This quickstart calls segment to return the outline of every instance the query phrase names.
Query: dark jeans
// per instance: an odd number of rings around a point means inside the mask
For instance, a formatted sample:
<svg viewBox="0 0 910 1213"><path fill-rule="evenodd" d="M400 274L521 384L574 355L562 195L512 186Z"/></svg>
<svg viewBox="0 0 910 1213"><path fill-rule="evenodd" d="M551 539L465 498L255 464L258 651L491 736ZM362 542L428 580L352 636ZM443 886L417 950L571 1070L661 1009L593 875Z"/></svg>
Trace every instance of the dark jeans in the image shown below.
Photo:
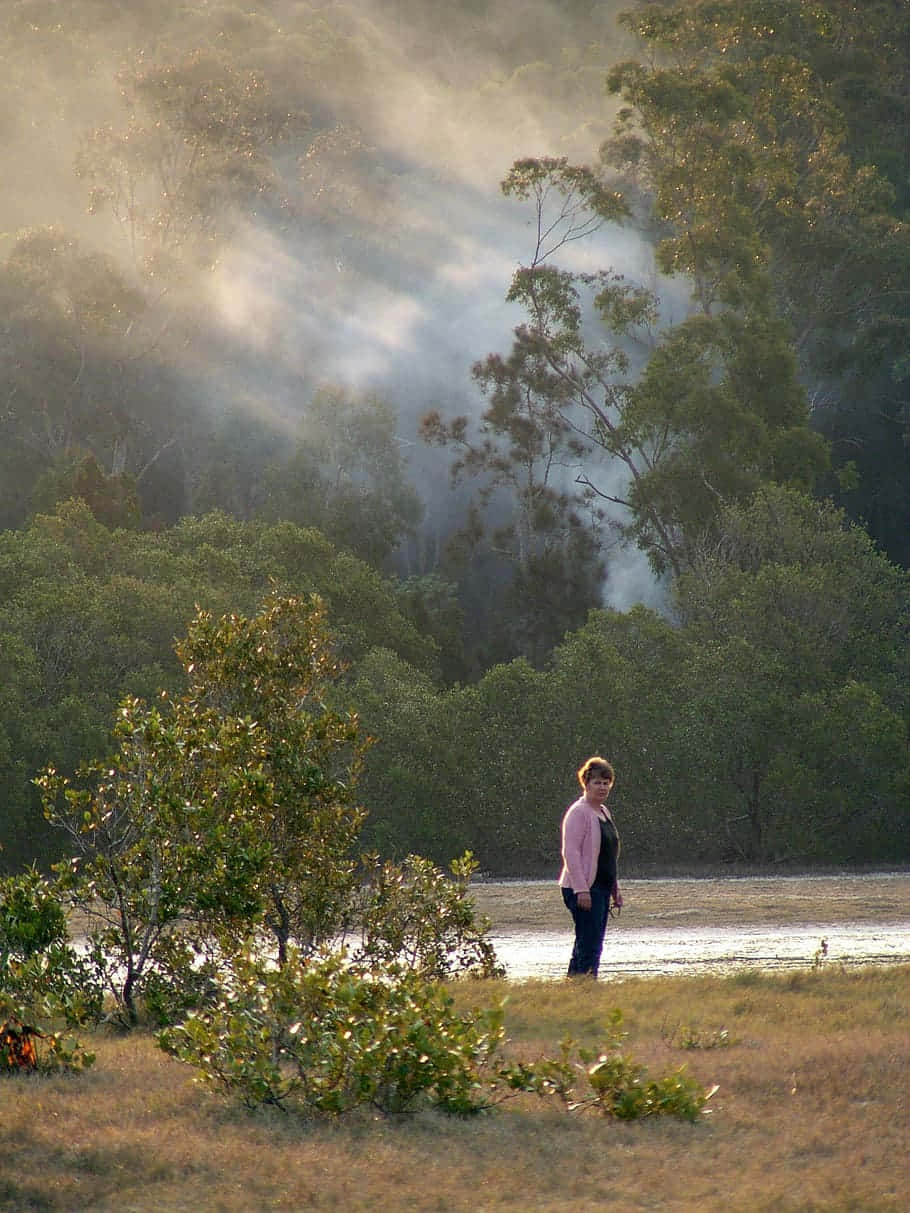
<svg viewBox="0 0 910 1213"><path fill-rule="evenodd" d="M586 974L597 976L609 910L611 890L604 886L595 884L590 890L591 910L580 910L577 905L577 896L572 889L563 887L562 892L564 902L572 916L575 927L575 941L568 969L568 977Z"/></svg>

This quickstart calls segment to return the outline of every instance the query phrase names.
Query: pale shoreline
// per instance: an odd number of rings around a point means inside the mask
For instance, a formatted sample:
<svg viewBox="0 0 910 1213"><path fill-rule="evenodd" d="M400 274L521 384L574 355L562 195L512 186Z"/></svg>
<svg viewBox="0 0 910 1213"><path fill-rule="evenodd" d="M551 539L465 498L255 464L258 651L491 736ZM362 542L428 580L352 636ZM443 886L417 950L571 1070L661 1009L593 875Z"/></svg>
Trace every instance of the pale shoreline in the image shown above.
<svg viewBox="0 0 910 1213"><path fill-rule="evenodd" d="M621 880L624 902L620 924L638 927L657 926L737 926L906 922L910 933L910 871L875 874L842 873L837 875L649 878ZM566 913L554 878L550 880L480 880L470 886L470 892L478 911L489 918L495 930L563 930Z"/></svg>
<svg viewBox="0 0 910 1213"><path fill-rule="evenodd" d="M623 880L624 907L620 916L610 921L600 975L608 981L636 976L728 974L745 969L771 971L831 964L846 966L910 963L910 873L885 873L873 875L843 874L835 876L647 879ZM490 937L509 980L551 980L564 977L573 931L555 880L486 881L471 887L477 911L490 921Z"/></svg>

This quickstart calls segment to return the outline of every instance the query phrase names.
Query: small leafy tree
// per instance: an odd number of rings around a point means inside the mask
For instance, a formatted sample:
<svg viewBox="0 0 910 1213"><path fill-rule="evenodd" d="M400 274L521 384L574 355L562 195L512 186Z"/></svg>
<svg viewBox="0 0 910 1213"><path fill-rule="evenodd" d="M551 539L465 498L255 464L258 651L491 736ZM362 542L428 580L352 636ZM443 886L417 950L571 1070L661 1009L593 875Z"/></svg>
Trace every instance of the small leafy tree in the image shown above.
<svg viewBox="0 0 910 1213"><path fill-rule="evenodd" d="M360 737L358 718L353 713L341 714L326 705L343 670L334 657L320 600L273 596L255 618L229 616L216 620L210 613L199 612L176 651L187 673L189 687L184 701L191 714L252 723L252 748L246 770L258 769L263 810L255 815L252 858L263 847L266 858L259 890L265 909L265 923L276 943L279 965L285 962L288 943L293 940L306 956L333 938L357 879L355 848L365 813L355 800L356 783L367 742Z"/></svg>
<svg viewBox="0 0 910 1213"><path fill-rule="evenodd" d="M616 1008L607 1029L606 1042L598 1049L579 1049L578 1056L584 1067L590 1094L570 1103L570 1109L591 1107L608 1116L623 1120L639 1119L657 1115L669 1115L692 1121L705 1113L707 1103L717 1090L717 1086L707 1089L682 1068L656 1078L650 1077L645 1067L621 1051L626 1034L622 1029L622 1013Z"/></svg>
<svg viewBox="0 0 910 1213"><path fill-rule="evenodd" d="M469 855L453 864L451 880L425 860L412 856L401 869L368 858L369 881L355 850L364 815L354 795L365 745L357 718L326 706L341 671L333 656L320 600L271 596L255 617L222 616L199 611L176 650L188 683L182 695L162 695L154 707L134 698L122 702L116 725L117 753L85 768L78 788L50 768L38 780L48 818L68 831L75 857L57 868L58 888L88 921L89 954L96 976L114 999L115 1014L127 1024L137 1023L140 999L158 1020L171 1023L193 1007L216 998L234 955L254 938L265 963L287 964L291 950L306 960L334 943L355 923L361 931L361 963L382 968L394 962L426 977L473 968L488 974L496 970L495 955L465 891L475 865Z"/></svg>
<svg viewBox="0 0 910 1213"><path fill-rule="evenodd" d="M49 820L67 830L76 854L56 867L61 893L87 918L91 960L125 1022L137 1023L137 1000L152 972L172 984L186 986L193 970L194 940L201 942L215 926L225 933L234 924L242 930L263 909L258 880L268 857L254 818L262 803L263 784L259 770L245 766L256 738L252 723L193 716L168 700L153 709L134 698L123 702L115 732L119 750L109 763L96 762L79 771L89 787L75 788L51 768L38 779Z"/></svg>
<svg viewBox="0 0 910 1213"><path fill-rule="evenodd" d="M363 814L353 800L353 779L362 749L354 716L340 717L323 702L336 675L318 600L272 597L257 616L215 619L200 610L177 651L188 680L187 692L151 707L134 698L123 701L116 726L117 752L109 762L94 762L81 772L85 787L75 788L51 768L38 779L48 817L68 832L76 854L57 869L61 891L87 916L92 959L125 1022L137 1022L137 998L150 987L162 1006L162 984L190 1004L200 996L223 962L260 923L271 932L282 964L292 937L309 954L334 933L356 876L352 849Z"/></svg>

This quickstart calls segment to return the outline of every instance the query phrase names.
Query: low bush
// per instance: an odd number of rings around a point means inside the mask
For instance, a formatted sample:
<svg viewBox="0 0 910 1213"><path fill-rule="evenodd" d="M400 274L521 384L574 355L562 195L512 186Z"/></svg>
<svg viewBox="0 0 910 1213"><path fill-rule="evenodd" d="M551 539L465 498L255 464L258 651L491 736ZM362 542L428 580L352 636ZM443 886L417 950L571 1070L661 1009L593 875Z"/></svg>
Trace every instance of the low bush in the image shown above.
<svg viewBox="0 0 910 1213"><path fill-rule="evenodd" d="M180 1024L163 1030L157 1039L166 1052L196 1067L202 1080L240 1098L248 1108L269 1104L307 1116L335 1117L367 1105L389 1115L431 1105L450 1113L475 1113L521 1092L557 1097L569 1111L591 1107L621 1119L670 1114L694 1121L712 1094L680 1070L656 1080L620 1051L621 1012L614 1012L605 1047L596 1051L579 1049L573 1062L571 1040L563 1043L561 1057L507 1062L498 1055L505 1040L501 1005L458 1015L445 988L400 965L370 971L346 965L338 954L307 962L294 952L280 969L266 966L248 950L232 964L217 1005L197 1011Z"/></svg>
<svg viewBox="0 0 910 1213"><path fill-rule="evenodd" d="M706 1105L717 1088L706 1089L682 1068L656 1079L649 1077L645 1068L621 1050L626 1034L622 1029L622 1012L617 1008L612 1014L605 1041L596 1049L576 1048L573 1062L574 1041L563 1040L560 1058L545 1058L530 1064L519 1063L502 1069L499 1077L514 1089L534 1092L543 1096L557 1096L569 1111L593 1109L622 1121L658 1115L669 1115L694 1122L706 1109Z"/></svg>
<svg viewBox="0 0 910 1213"><path fill-rule="evenodd" d="M388 967L378 974L346 966L338 955L305 962L293 951L280 969L266 967L248 951L234 961L216 1006L193 1013L181 1024L160 1032L158 1040L165 1051L195 1067L204 1081L238 1096L247 1107L269 1104L311 1116L337 1116L366 1105L386 1113L402 1113L430 1103L448 1112L469 1113L489 1106L492 1085L484 1076L504 1034L499 1008L458 1016L445 989L402 967Z"/></svg>
<svg viewBox="0 0 910 1213"><path fill-rule="evenodd" d="M61 1020L68 1029L86 1023L100 1015L102 991L92 980L88 965L69 944L65 914L49 883L34 869L0 880L0 1069L80 1070L92 1064L94 1057L76 1041L52 1029Z"/></svg>
<svg viewBox="0 0 910 1213"><path fill-rule="evenodd" d="M354 961L368 967L396 964L405 966L427 980L441 980L461 974L489 978L505 976L488 935L491 922L478 914L467 890L478 865L469 851L460 858L451 862L449 874L421 856L410 855L399 863L368 859L368 878L363 885L354 915L361 942L354 953Z"/></svg>

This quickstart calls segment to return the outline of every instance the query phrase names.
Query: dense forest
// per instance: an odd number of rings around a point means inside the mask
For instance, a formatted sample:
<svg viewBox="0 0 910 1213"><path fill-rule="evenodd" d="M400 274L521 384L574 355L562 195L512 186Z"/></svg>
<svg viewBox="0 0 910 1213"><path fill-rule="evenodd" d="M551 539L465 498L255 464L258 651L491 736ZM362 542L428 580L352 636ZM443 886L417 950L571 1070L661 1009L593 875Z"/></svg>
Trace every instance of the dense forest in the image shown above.
<svg viewBox="0 0 910 1213"><path fill-rule="evenodd" d="M7 0L0 13L5 174L0 252L0 867L56 860L66 843L43 819L35 779L48 763L66 774L107 753L121 700L179 692L182 670L173 650L198 606L217 615L255 611L271 592L320 595L343 674L333 691L371 738L359 780L367 845L396 859L414 851L443 862L469 848L486 872L545 875L555 869L558 824L581 760L600 751L617 767L616 810L631 865L910 863L910 12L904 0L531 0L521 3L114 0Z"/></svg>

